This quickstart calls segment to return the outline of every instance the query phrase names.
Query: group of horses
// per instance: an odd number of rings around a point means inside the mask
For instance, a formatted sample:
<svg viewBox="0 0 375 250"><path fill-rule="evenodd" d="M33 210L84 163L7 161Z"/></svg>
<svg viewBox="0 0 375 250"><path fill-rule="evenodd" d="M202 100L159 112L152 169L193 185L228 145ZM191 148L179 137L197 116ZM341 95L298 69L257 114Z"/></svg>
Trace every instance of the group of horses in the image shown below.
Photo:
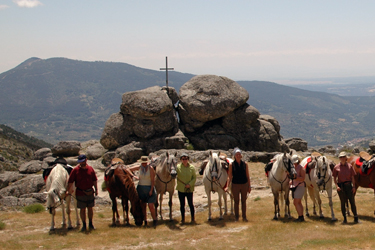
<svg viewBox="0 0 375 250"><path fill-rule="evenodd" d="M112 221L112 226L120 225L120 217L117 206L117 199L120 198L123 210L123 224L129 224L129 200L131 205L130 212L134 218L135 224L139 226L143 224L144 218L139 197L134 184L131 173L127 171L127 167L116 159L113 159L107 169L109 174L106 171L105 182L112 204L112 210L113 214ZM150 167L154 167L156 175L155 180L155 186L158 198L155 205L156 211L159 206L159 216L163 219L162 203L164 194L169 193L169 220L172 221L172 198L176 187L177 171L177 153L173 154L166 152L160 156L151 159ZM208 162L204 172L203 181L208 199L209 214L207 219L211 220L211 192L217 192L219 196L220 218L223 219L222 204L222 198L224 198L224 214L227 214L227 193L224 189L227 178L226 163L220 158L218 153L210 152ZM68 228L72 228L70 216L70 202L73 196L65 196L69 176L63 167L58 164L53 169L47 179L47 206L52 216L51 230L54 230L54 224L55 208L61 205L63 212L63 226L65 226L65 219L64 200L67 206L66 211L68 215ZM231 196L231 212L233 215L233 199ZM79 226L78 214L75 201L76 214L77 216L77 226Z"/></svg>
<svg viewBox="0 0 375 250"><path fill-rule="evenodd" d="M113 213L112 226L120 225L120 218L117 207L117 198L121 198L123 210L123 224L129 224L128 203L130 200L131 206L130 212L133 216L136 225L142 225L144 219L139 198L130 172L126 170L126 166L113 160L110 167L113 171L106 179L106 187L109 192L112 203L112 209ZM307 190L304 195L306 216L309 216L307 201L307 192L313 203L313 212L316 216L316 205L319 205L319 216L324 218L321 207L321 201L319 193L322 191L326 191L331 211L331 220L336 220L333 209L332 195L333 191L332 180L332 172L334 164L328 160L326 156L310 156L303 159L300 164L307 169L305 180ZM274 219L280 218L280 204L285 203L285 217L291 218L289 204L290 206L289 197L290 189L289 180L296 177L296 171L291 159L291 154L283 153L276 155L272 160L273 164L268 176L268 180L274 197ZM217 192L219 197L218 202L220 213L219 219L223 219L222 202L222 197L224 200L224 214L227 214L227 194L229 193L231 204L231 214L233 214L233 198L230 194L230 188L225 192L225 187L228 175L225 161L219 157L218 153L210 152L207 165L203 173L203 182L208 200L208 220L212 220L211 207L211 193ZM170 154L167 152L160 156L151 160L150 166L156 169L155 185L158 197L156 207L160 206L159 211L161 219L163 219L162 207L163 195L169 192L169 220L172 221L172 197L175 191L177 172L177 161L176 154ZM68 228L72 228L70 213L70 203L72 196L66 196L65 193L68 183L69 174L59 163L52 170L46 181L47 193L47 207L52 215L51 230L53 230L55 225L54 221L55 209L61 205L63 218L62 225L66 226L64 199L66 202L66 212L68 216ZM348 160L353 166L357 173L355 180L355 187L375 188L375 171L370 171L369 175L363 175L360 170L359 161L357 156L352 156ZM75 207L77 226L80 224L76 205L75 201ZM375 164L375 157L369 161L372 168Z"/></svg>
<svg viewBox="0 0 375 250"><path fill-rule="evenodd" d="M317 215L316 208L317 204L319 207L319 217L324 218L321 206L323 205L320 197L320 193L326 192L326 197L328 198L331 211L331 220L336 221L333 209L333 180L332 174L335 164L326 157L319 154L313 155L306 157L300 162L301 166L305 168L306 172L305 179L306 190L304 195L305 205L305 212L306 216L310 215L308 210L307 197L309 195L313 204L313 214ZM274 198L274 208L275 206L274 219L277 220L280 216L280 202L285 204L285 217L291 218L289 206L289 195L290 189L289 180L296 177L296 171L294 166L291 161L291 154L278 154L271 160L273 163L272 167L268 175L268 179ZM352 165L356 172L355 181L355 190L359 187L370 188L374 189L375 185L375 171L371 171L375 166L375 158L368 160L369 167L370 171L366 174L363 174L361 170L361 166L364 159L361 159L357 156L352 156L348 158L348 162ZM346 213L350 214L348 204Z"/></svg>

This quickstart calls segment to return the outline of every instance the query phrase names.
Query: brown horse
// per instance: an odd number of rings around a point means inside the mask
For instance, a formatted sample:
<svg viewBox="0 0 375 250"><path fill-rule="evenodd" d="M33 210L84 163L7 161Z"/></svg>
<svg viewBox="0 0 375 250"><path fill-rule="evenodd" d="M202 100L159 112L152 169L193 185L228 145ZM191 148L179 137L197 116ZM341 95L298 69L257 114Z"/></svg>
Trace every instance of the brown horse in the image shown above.
<svg viewBox="0 0 375 250"><path fill-rule="evenodd" d="M370 188L374 189L375 185L375 171L371 171L369 175L363 175L361 172L361 165L359 159L361 158L357 156L351 156L348 158L348 162L352 165L356 172L355 181L355 188L357 191L358 187L361 187L366 188ZM370 164L370 169L374 168L375 162L375 161L372 160ZM375 192L374 190L374 194L375 196ZM375 215L375 211L374 209L374 213Z"/></svg>
<svg viewBox="0 0 375 250"><path fill-rule="evenodd" d="M117 207L117 202L116 198L119 197L122 201L124 223L129 224L129 216L128 212L129 208L128 205L128 201L130 201L131 205L130 211L134 218L136 226L140 226L143 224L143 220L144 216L142 210L140 200L131 176L130 172L127 171L125 166L119 162L113 162L112 160L112 165L107 170L113 170L113 172L109 171L106 171L106 187L109 192L112 203L112 208L113 214L112 225L114 226L120 223L120 218Z"/></svg>

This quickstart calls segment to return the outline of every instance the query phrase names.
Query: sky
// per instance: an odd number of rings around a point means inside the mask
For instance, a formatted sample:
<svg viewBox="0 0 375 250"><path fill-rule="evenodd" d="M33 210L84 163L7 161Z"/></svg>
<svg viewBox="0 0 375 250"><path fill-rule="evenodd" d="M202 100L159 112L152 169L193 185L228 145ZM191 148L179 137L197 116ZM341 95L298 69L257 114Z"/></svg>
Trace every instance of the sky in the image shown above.
<svg viewBox="0 0 375 250"><path fill-rule="evenodd" d="M180 72L195 74L211 74L228 77L234 80L254 80L273 81L291 79L334 77L375 76L375 1L365 0L358 1L334 0L246 0L112 0L0 0L0 73L10 70L31 57L46 58L61 57L85 61L97 61L122 62L149 69L158 70L165 66L165 57L168 56L168 66Z"/></svg>

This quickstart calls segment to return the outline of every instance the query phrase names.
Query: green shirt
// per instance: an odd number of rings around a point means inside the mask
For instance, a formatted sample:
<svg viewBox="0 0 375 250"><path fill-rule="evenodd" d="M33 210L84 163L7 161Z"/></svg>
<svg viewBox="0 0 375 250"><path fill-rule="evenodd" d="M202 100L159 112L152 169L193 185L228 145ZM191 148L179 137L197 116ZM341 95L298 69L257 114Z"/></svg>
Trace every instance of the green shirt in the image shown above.
<svg viewBox="0 0 375 250"><path fill-rule="evenodd" d="M182 164L184 163L181 163L177 165L177 187L176 189L181 192L190 192L190 193L194 191L194 188L196 180L196 174L195 167L189 163L190 164L186 167ZM185 184L189 184L190 186L190 190L185 190Z"/></svg>

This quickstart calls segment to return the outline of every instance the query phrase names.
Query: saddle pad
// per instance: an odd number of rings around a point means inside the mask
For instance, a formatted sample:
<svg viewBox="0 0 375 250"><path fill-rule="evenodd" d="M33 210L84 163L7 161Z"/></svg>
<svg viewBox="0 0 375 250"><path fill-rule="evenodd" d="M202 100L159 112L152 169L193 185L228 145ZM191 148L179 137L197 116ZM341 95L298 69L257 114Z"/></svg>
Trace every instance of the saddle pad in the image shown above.
<svg viewBox="0 0 375 250"><path fill-rule="evenodd" d="M310 156L307 160L307 162L304 167L306 171L308 163L310 163L312 161ZM307 175L308 173L309 175L311 171L311 167L310 169L309 167Z"/></svg>
<svg viewBox="0 0 375 250"><path fill-rule="evenodd" d="M363 163L363 162L360 161L360 157L359 159L358 157L355 163L357 166L361 167Z"/></svg>

